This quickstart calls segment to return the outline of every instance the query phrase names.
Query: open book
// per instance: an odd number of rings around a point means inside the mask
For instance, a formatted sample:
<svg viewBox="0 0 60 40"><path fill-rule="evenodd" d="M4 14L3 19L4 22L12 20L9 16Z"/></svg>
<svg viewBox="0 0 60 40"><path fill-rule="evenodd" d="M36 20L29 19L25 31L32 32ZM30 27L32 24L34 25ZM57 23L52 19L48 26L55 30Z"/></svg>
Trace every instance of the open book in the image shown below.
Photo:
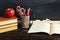
<svg viewBox="0 0 60 40"><path fill-rule="evenodd" d="M33 23L28 32L29 33L39 33L37 32L41 33L40 32L48 33L49 35L56 34L60 34L60 23L53 23L55 22L50 23L47 21L33 21Z"/></svg>

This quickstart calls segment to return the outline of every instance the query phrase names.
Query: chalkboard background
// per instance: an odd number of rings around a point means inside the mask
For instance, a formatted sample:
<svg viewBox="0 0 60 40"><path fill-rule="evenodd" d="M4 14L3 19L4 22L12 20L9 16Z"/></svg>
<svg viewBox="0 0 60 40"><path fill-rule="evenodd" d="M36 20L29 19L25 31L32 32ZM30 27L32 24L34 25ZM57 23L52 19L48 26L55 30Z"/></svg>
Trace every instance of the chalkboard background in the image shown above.
<svg viewBox="0 0 60 40"><path fill-rule="evenodd" d="M2 11L9 7L13 7L15 9L17 5L20 5L21 7L28 8L32 8L33 11L31 15L31 19L42 19L40 20L48 18L52 20L60 20L60 0L0 0L0 12L4 12Z"/></svg>

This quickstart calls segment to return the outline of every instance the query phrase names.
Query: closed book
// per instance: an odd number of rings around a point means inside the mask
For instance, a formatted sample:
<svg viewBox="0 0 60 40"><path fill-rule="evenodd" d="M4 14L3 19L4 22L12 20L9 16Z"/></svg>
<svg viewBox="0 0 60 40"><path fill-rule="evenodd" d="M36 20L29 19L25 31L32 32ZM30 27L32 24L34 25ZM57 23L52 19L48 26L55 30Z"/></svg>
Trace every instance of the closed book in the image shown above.
<svg viewBox="0 0 60 40"><path fill-rule="evenodd" d="M19 25L16 23L18 22L14 23L4 25L0 25L0 29L7 28L14 25Z"/></svg>
<svg viewBox="0 0 60 40"><path fill-rule="evenodd" d="M0 17L0 25L3 25L13 23L17 22L17 18L16 17L8 18Z"/></svg>
<svg viewBox="0 0 60 40"><path fill-rule="evenodd" d="M0 27L0 33L8 32L11 31L16 30L18 25L16 24L18 23L13 23L15 24L4 25Z"/></svg>

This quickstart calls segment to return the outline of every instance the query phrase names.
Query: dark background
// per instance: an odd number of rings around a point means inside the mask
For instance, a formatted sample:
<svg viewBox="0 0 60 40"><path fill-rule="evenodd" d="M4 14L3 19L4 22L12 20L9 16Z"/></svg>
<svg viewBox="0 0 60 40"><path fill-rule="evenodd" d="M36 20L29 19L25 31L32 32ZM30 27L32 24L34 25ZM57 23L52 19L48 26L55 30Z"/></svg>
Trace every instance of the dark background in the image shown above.
<svg viewBox="0 0 60 40"><path fill-rule="evenodd" d="M32 8L33 11L31 15L31 19L45 19L45 18L48 18L52 20L60 20L60 1L59 0L33 0L33 1L32 0L0 0L0 15L1 15L1 13L3 13L6 8L12 7L12 8L16 9L16 7L17 5L20 5L21 7L24 7L24 8L29 8L29 7ZM27 34L28 29L19 29L14 31L10 31L10 32L2 33L2 34L0 34L0 40L60 40L60 35L47 35L47 34ZM32 16L32 15L34 15ZM34 16L34 17L33 17Z"/></svg>
<svg viewBox="0 0 60 40"><path fill-rule="evenodd" d="M0 0L0 13L4 13L3 12L6 8L11 7L15 9L17 5L21 5L19 6L26 8L31 8L33 11L31 15L31 19L43 19L48 18L52 20L60 20L60 0ZM32 15L33 15L33 16L32 17Z"/></svg>

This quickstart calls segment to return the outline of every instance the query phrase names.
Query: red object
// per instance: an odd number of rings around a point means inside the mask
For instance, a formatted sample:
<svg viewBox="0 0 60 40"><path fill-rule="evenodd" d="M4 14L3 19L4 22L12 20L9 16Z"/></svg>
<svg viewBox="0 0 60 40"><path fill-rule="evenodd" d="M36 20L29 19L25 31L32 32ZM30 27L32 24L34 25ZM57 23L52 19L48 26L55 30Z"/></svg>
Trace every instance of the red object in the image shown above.
<svg viewBox="0 0 60 40"><path fill-rule="evenodd" d="M16 7L16 12L19 13L20 16L23 16L24 15L22 11L23 9L19 6Z"/></svg>
<svg viewBox="0 0 60 40"><path fill-rule="evenodd" d="M30 7L27 11L26 16L30 16L32 12L31 8Z"/></svg>
<svg viewBox="0 0 60 40"><path fill-rule="evenodd" d="M14 16L15 12L13 8L7 8L5 12L5 16L10 18Z"/></svg>
<svg viewBox="0 0 60 40"><path fill-rule="evenodd" d="M29 12L29 14L30 16L32 12L32 8Z"/></svg>

